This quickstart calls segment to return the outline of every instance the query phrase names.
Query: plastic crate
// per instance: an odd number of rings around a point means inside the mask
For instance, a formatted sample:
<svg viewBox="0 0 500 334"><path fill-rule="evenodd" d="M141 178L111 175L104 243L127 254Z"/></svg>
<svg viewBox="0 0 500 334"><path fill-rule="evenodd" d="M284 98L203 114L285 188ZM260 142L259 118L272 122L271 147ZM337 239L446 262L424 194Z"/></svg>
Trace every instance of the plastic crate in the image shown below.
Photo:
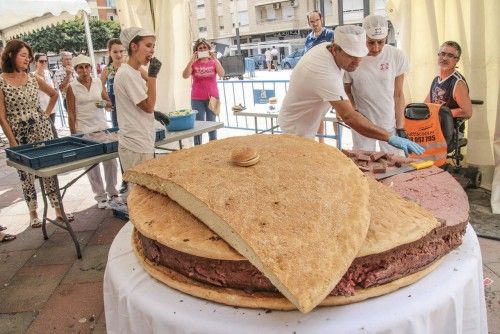
<svg viewBox="0 0 500 334"><path fill-rule="evenodd" d="M156 133L155 140L156 142L161 140L165 139L166 135L166 133L165 129L156 129Z"/></svg>
<svg viewBox="0 0 500 334"><path fill-rule="evenodd" d="M34 169L38 169L82 159L98 155L105 153L105 145L97 142L75 137L66 137L56 139L13 147L6 149L6 157L11 160Z"/></svg>
<svg viewBox="0 0 500 334"><path fill-rule="evenodd" d="M194 127L195 117L198 112L197 110L192 110L192 113L188 115L174 116L176 115L167 115L169 118L170 122L166 127L168 131L180 131L190 129Z"/></svg>
<svg viewBox="0 0 500 334"><path fill-rule="evenodd" d="M117 140L109 141L103 141L105 142L90 139L86 139L89 140L94 141L100 143L104 145L104 153L113 153L118 151L118 142ZM117 127L112 127L114 128L109 128L105 130L101 130L103 131L107 131L111 133L116 132L120 129ZM78 138L82 138L86 134L80 134L72 136Z"/></svg>
<svg viewBox="0 0 500 334"><path fill-rule="evenodd" d="M129 219L128 207L124 206L120 208L116 208L112 209L113 213L113 216L125 221L128 221Z"/></svg>

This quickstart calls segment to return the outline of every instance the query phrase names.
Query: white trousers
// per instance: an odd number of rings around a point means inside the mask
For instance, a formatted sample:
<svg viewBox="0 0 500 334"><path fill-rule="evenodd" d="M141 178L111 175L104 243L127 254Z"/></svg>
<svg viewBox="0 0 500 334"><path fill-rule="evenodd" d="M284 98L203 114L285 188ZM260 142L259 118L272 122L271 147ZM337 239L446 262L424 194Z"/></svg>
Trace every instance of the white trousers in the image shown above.
<svg viewBox="0 0 500 334"><path fill-rule="evenodd" d="M154 153L140 153L132 151L123 147L119 145L118 151L121 165L124 173L128 170L145 161L150 160L154 158ZM122 199L126 204L128 196L130 190L133 185L129 183L127 192L122 195Z"/></svg>
<svg viewBox="0 0 500 334"><path fill-rule="evenodd" d="M118 192L116 188L117 182L117 163L116 159L111 159L113 160L108 160L101 163L88 172L87 176L90 182L92 190L95 194L94 198L99 202L105 200L114 196L118 195ZM102 163L104 170L104 176L106 184L105 188L103 182L101 175L100 167Z"/></svg>
<svg viewBox="0 0 500 334"><path fill-rule="evenodd" d="M375 151L379 151L383 152L390 153L400 156L405 156L404 151L393 146L384 141L380 141L375 139L369 138L362 135L353 130L352 129L353 149L356 150ZM395 135L395 128L387 130L391 135Z"/></svg>

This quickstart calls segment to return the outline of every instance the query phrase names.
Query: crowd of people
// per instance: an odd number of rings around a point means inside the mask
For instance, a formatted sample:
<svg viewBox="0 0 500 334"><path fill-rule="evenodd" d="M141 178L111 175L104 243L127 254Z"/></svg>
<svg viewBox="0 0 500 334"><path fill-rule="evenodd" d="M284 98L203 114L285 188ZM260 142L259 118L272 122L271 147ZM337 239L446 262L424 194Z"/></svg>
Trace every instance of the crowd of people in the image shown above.
<svg viewBox="0 0 500 334"><path fill-rule="evenodd" d="M353 149L372 151L378 150L399 155L407 155L411 153L422 154L426 148L408 139L406 132L404 112L406 104L403 89L404 77L409 69L409 61L402 51L386 43L389 29L387 18L380 15L370 15L364 18L362 26L338 26L334 32L323 27L321 12L313 11L308 14L307 18L312 31L306 38L305 47L306 52L293 71L290 80L290 85L279 114L278 122L283 132L311 138L323 134L323 118L330 107L335 109L337 116L353 129ZM463 76L455 69L461 54L461 49L457 42L447 41L441 45L438 54L439 75L433 80L429 94L425 101L439 104L451 109L453 117L470 118L472 114L471 102L467 84Z"/></svg>
<svg viewBox="0 0 500 334"><path fill-rule="evenodd" d="M61 67L50 77L47 54L33 52L29 44L20 40L9 40L1 56L0 93L0 124L11 147L57 138L54 109L60 92L67 113L71 134L83 134L107 129L106 112L111 113L111 127L118 127L119 161L111 160L103 163L105 186L102 179L100 167L94 168L87 174L99 208L106 208L113 204L126 202L129 189L126 183L117 191L118 164L122 173L144 161L154 158L156 86L156 79L162 63L154 57L156 38L154 34L136 26L122 30L119 38L108 41L109 62L101 70L100 79L92 77L92 63L89 57L82 55L75 57L69 52L61 52ZM333 31L325 27L321 13L313 10L307 16L311 31L305 41L305 54L291 74L290 84L279 114L278 122L283 132L311 138L323 133L323 117L330 108L334 108L338 117L353 129L353 149L378 150L399 154L422 153L425 149L409 139L404 130L404 116L405 98L403 92L404 75L409 71L409 61L401 50L387 44L388 24L386 17L371 14L365 18L362 26L339 26ZM181 75L192 81L191 107L198 112L195 119L214 121L217 115L210 104L212 99L219 99L216 77L223 77L225 72L211 44L204 39L198 39L193 46L193 52ZM450 107L453 117L470 118L473 113L466 80L455 68L462 52L457 42L449 41L442 44L438 53L439 75L434 78L426 101ZM42 225L37 213L37 199L33 175L19 170L24 197L29 211L31 227L36 228ZM63 220L59 201L55 194L56 179L52 177L41 179L57 218ZM268 70L277 69L277 49L265 51ZM5 228L0 226L0 242L14 240L15 236L2 232ZM216 130L209 133L209 140L217 140ZM203 143L200 135L194 138L195 146ZM35 72L29 73L29 67L35 61Z"/></svg>
<svg viewBox="0 0 500 334"><path fill-rule="evenodd" d="M153 157L155 133L153 112L156 101L156 77L162 65L153 55L155 44L155 35L140 28L129 28L122 31L119 39L109 40L108 47L110 57L108 66L101 71L100 79L92 77L92 62L88 56L82 55L75 57L69 52L61 52L61 67L51 76L47 66L47 55L43 53L34 54L30 45L22 40L10 40L1 51L0 98L0 125L11 147L54 139L57 135L54 123L54 109L60 92L68 116L69 126L71 134L84 134L105 130L109 127L105 116L105 109L112 114L112 126L120 124L119 141L119 160L123 171ZM104 170L105 187L102 179L100 167L93 168L87 174L99 208L105 208L122 203L117 188L117 163L115 159L102 163ZM38 206L34 174L18 170L25 201L28 207L30 219L29 225L33 228L42 227L42 222L38 217ZM57 195L57 181L55 176L41 179L56 214L56 220L64 220ZM0 242L15 240L15 235L0 232ZM30 74L29 67L34 60L36 70ZM67 220L72 221L74 216L66 213ZM129 56L127 62L125 56L125 46ZM142 67L150 64L147 73ZM4 226L0 226L0 231L6 230ZM126 198L127 188L122 197Z"/></svg>

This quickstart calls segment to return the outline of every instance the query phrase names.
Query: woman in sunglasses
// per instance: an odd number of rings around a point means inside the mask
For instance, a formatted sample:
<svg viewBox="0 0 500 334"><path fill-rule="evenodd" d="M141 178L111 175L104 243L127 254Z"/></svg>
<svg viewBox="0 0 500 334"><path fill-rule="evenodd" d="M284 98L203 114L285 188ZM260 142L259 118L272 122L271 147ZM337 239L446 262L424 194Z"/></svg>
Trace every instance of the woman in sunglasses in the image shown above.
<svg viewBox="0 0 500 334"><path fill-rule="evenodd" d="M35 53L34 58L36 69L33 73L38 77L43 80L52 88L54 88L54 84L49 70L48 69L48 59L46 54L42 53ZM38 91L38 97L42 110L46 109L50 101L50 97L40 89ZM50 114L49 119L51 123L51 128L54 138L58 138L57 131L55 127L55 108L53 108Z"/></svg>
<svg viewBox="0 0 500 334"><path fill-rule="evenodd" d="M440 47L438 54L438 65L440 69L439 75L434 78L431 85L429 94L425 100L426 103L430 102L440 104L449 107L454 118L462 118L469 119L472 115L472 106L467 83L463 75L456 70L462 51L460 46L457 42L451 41L445 41Z"/></svg>
<svg viewBox="0 0 500 334"><path fill-rule="evenodd" d="M209 43L204 39L198 39L195 43L193 49L193 54L182 73L184 80L192 76L191 108L198 111L196 119L202 121L215 121L216 116L209 108L209 102L211 97L219 98L219 94L217 84L217 75L223 77L225 72L221 64L217 58L216 52L212 51ZM198 135L194 137L194 144L199 146L202 142L202 136ZM209 141L217 139L216 130L209 132Z"/></svg>

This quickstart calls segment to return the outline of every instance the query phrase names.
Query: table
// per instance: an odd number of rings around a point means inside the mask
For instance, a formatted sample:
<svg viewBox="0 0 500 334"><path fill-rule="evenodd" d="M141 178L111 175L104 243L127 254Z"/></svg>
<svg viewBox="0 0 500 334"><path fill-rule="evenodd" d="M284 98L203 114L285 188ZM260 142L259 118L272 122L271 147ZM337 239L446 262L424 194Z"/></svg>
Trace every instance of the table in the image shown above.
<svg viewBox="0 0 500 334"><path fill-rule="evenodd" d="M131 245L132 224L128 222L117 235L110 248L104 279L104 298L107 332L112 333L202 333L206 334L241 333L309 333L392 333L397 334L416 333L487 333L486 310L482 274L482 262L477 236L469 225L462 245L445 257L440 265L430 274L414 284L384 296L345 306L318 308L306 315L297 311L288 312L257 310L227 306L196 298L174 290L150 277L137 260Z"/></svg>
<svg viewBox="0 0 500 334"><path fill-rule="evenodd" d="M180 131L167 131L165 139L156 142L155 144L156 148L160 148L163 145L177 141L179 142L179 148L181 149L183 148L182 143L182 139L193 137L197 135L201 135L201 134L219 129L224 127L224 122L200 121L195 121L194 127L191 129Z"/></svg>
<svg viewBox="0 0 500 334"><path fill-rule="evenodd" d="M267 104L255 104L252 110L245 109L245 110L235 112L233 110L233 115L237 116L241 116L254 117L255 133L261 133L270 132L274 135L274 130L280 126L278 125L274 125L274 120L278 118L280 107L279 105ZM336 135L330 136L322 135L322 137L326 137L336 139L337 143L337 148L341 149L342 130L341 126L348 127L348 126L338 119L333 109L330 109L324 117L322 121L328 121L333 122L336 129ZM265 118L269 118L272 126L268 129L263 130L259 132L257 122L259 117Z"/></svg>
<svg viewBox="0 0 500 334"><path fill-rule="evenodd" d="M60 187L57 176L55 179L57 192L56 195L58 199L62 215L62 221L52 219L47 217L48 206L47 195L42 182L40 181L42 196L44 207L43 213L42 228L44 239L48 239L46 228L46 222L48 221L65 230L69 233L75 245L77 257L81 258L81 251L79 243L68 219L65 212L62 200L68 188L89 171L101 162L116 158L118 157L118 151L113 153L103 154L83 159L39 169L32 168L7 159L7 165L32 174L39 177L49 177L78 169L84 167L84 171L65 185ZM165 138L155 143L160 149L162 145L178 141L182 150L182 139L189 138L207 132L215 130L224 126L223 122L196 121L194 127L188 130L167 132Z"/></svg>

